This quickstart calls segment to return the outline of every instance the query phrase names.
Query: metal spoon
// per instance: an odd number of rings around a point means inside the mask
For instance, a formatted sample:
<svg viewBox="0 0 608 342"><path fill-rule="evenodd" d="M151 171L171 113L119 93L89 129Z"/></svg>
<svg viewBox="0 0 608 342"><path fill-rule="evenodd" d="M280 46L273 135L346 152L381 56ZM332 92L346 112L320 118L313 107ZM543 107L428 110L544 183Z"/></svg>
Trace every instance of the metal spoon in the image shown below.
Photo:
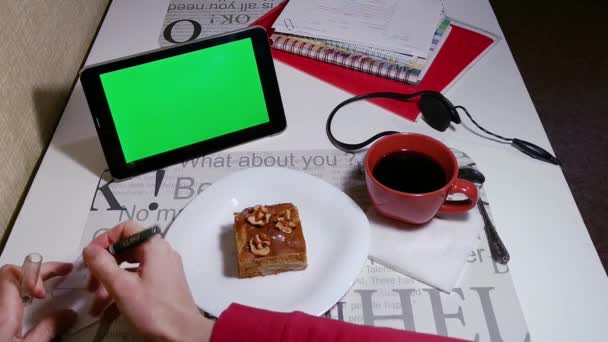
<svg viewBox="0 0 608 342"><path fill-rule="evenodd" d="M504 244L500 238L486 210L483 202L479 196L477 203L477 205L484 221L484 228L487 236L492 258L497 262L501 264L506 264L510 261L510 256ZM458 174L459 178L466 179L481 187L485 180L485 176L479 171L469 166L461 167Z"/></svg>

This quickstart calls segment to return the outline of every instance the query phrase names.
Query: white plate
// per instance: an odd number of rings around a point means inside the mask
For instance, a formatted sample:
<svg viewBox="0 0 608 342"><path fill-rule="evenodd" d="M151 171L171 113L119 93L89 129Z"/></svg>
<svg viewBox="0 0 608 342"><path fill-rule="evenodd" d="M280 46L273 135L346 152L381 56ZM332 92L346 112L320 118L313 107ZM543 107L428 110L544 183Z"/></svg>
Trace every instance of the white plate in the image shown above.
<svg viewBox="0 0 608 342"><path fill-rule="evenodd" d="M213 315L217 316L233 302L255 307L284 312L297 310L314 315L320 315L332 307L347 291L360 271L368 255L369 241L369 224L366 216L353 200L342 192L318 178L301 172L280 168L254 168L234 173L220 180L208 188L192 201L178 216L165 237L182 256L186 276L196 303L202 309ZM290 202L298 206L307 247L308 267L304 270L246 279L238 279L233 229L233 213L257 204L274 204L282 202Z"/></svg>

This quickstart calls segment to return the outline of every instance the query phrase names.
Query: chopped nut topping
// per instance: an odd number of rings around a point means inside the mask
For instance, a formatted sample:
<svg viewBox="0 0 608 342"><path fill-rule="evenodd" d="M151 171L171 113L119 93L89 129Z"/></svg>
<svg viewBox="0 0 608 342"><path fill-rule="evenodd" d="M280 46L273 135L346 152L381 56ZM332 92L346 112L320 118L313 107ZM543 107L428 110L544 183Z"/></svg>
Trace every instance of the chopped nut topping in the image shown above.
<svg viewBox="0 0 608 342"><path fill-rule="evenodd" d="M265 223L261 220L256 220L255 216L252 215L247 217L247 220L250 224L258 226L258 225L262 225Z"/></svg>
<svg viewBox="0 0 608 342"><path fill-rule="evenodd" d="M268 213L268 208L264 206L260 206L258 205L248 212L247 221L251 224L255 226L262 226L266 224L270 221L271 215L272 214Z"/></svg>
<svg viewBox="0 0 608 342"><path fill-rule="evenodd" d="M292 233L293 229L297 226L295 222L292 220L291 211L288 209L280 213L275 219L275 223L276 221L275 227L285 233L288 234Z"/></svg>
<svg viewBox="0 0 608 342"><path fill-rule="evenodd" d="M255 255L260 256L267 256L270 252L270 248L271 242L266 234L260 233L262 234L256 234L254 238L250 239L249 244L250 251Z"/></svg>
<svg viewBox="0 0 608 342"><path fill-rule="evenodd" d="M288 234L292 233L293 230L292 229L289 224L293 224L294 228L295 226L296 225L291 222L288 222L290 223L279 221L281 222L277 222L275 226L277 228L283 232Z"/></svg>

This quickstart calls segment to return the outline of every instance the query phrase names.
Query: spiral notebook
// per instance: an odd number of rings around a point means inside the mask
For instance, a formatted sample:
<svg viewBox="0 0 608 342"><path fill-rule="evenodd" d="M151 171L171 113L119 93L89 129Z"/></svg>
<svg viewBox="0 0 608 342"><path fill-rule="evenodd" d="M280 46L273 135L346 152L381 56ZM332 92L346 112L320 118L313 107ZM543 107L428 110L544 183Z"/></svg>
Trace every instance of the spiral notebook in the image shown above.
<svg viewBox="0 0 608 342"><path fill-rule="evenodd" d="M421 80L449 33L450 29L450 19L444 19L434 34L428 58L409 56L379 49L369 48L339 42L285 34L275 32L271 34L270 41L273 48L280 50L348 68L407 83L416 84Z"/></svg>
<svg viewBox="0 0 608 342"><path fill-rule="evenodd" d="M500 40L494 35L451 20L451 30L449 34L421 82L416 85L409 84L351 69L279 50L273 48L273 57L277 60L282 62L355 95L372 92L387 91L409 93L424 90L444 91L454 84L460 77L490 50ZM375 104L407 119L415 121L420 113L416 102L404 102L387 99L369 100ZM272 25L286 4L286 0L257 20L253 25L263 26L272 34Z"/></svg>
<svg viewBox="0 0 608 342"><path fill-rule="evenodd" d="M274 33L269 37L273 48L290 53L314 59L344 67L403 82L414 84L418 83L421 70L404 65L372 57L365 54L355 53L342 49L325 45L325 44L302 37Z"/></svg>

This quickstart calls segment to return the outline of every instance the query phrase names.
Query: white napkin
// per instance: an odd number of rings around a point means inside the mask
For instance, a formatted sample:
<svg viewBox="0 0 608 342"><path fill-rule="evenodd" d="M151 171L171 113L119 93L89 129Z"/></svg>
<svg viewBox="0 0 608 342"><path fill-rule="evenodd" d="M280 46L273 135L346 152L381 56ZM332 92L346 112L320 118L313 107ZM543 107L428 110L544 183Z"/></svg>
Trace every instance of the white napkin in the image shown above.
<svg viewBox="0 0 608 342"><path fill-rule="evenodd" d="M451 292L457 285L466 263L467 258L478 243L478 237L483 228L483 221L477 207L466 213L433 218L430 222L422 225L410 225L386 218L380 214L372 207L367 213L371 230L371 239L369 257L373 260L408 276L447 293Z"/></svg>

